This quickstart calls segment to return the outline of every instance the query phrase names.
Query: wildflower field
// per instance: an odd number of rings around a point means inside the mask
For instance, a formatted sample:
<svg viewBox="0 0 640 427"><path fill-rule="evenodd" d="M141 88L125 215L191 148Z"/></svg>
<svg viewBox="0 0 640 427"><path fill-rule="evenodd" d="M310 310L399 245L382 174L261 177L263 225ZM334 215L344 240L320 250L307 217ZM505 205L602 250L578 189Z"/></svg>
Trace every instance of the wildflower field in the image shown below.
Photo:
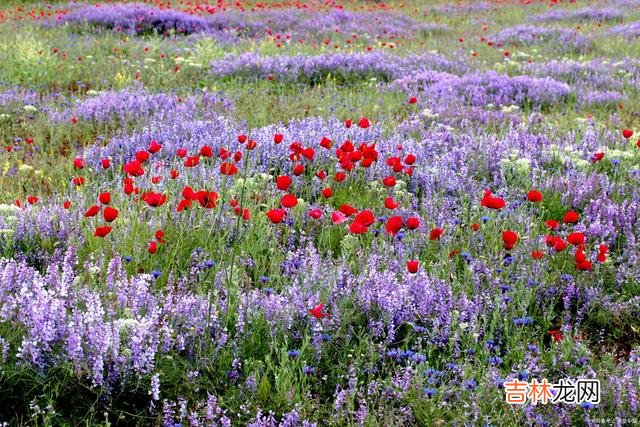
<svg viewBox="0 0 640 427"><path fill-rule="evenodd" d="M57 2L4 0L0 7L0 425L89 426L626 426L640 423L640 0L558 1L177 0Z"/></svg>

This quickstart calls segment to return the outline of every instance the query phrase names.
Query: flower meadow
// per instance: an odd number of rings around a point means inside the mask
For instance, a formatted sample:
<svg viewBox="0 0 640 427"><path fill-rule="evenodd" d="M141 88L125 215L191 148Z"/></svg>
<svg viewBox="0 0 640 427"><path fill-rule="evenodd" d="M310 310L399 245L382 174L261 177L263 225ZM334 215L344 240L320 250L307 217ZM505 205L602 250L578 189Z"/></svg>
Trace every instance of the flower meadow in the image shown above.
<svg viewBox="0 0 640 427"><path fill-rule="evenodd" d="M0 425L331 426L625 426L640 423L640 7L638 1L493 1L489 2L391 1L242 1L206 0L67 2L12 0L0 5ZM598 399L555 402L528 397L518 405L508 400L509 384L599 380Z"/></svg>

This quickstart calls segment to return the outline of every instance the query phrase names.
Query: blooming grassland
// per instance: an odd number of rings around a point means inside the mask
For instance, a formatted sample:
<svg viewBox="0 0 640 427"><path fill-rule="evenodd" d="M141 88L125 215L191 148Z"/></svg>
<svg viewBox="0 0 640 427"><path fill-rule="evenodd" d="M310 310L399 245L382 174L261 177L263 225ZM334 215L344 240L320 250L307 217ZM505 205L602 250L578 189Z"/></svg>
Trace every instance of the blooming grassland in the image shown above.
<svg viewBox="0 0 640 427"><path fill-rule="evenodd" d="M523 1L468 2L268 1L29 2L14 0L0 7L0 421L12 425L321 426L428 425L594 425L640 423L640 80L640 3L633 0L575 3ZM599 379L600 402L507 404L505 382L543 380Z"/></svg>

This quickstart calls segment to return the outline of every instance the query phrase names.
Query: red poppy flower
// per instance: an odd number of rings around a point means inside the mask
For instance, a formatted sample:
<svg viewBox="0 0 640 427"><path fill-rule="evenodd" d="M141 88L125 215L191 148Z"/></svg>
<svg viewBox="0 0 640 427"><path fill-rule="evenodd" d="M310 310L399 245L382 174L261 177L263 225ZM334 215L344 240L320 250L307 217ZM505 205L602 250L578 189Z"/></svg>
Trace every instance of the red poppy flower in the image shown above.
<svg viewBox="0 0 640 427"><path fill-rule="evenodd" d="M183 148L178 148L176 152L178 157L183 158L187 155L187 150Z"/></svg>
<svg viewBox="0 0 640 427"><path fill-rule="evenodd" d="M372 212L372 211L367 209L360 212L355 216L354 221L367 227L371 225L375 222L375 217Z"/></svg>
<svg viewBox="0 0 640 427"><path fill-rule="evenodd" d="M403 162L398 161L392 165L392 168L393 172L398 173L402 171L404 167L402 163Z"/></svg>
<svg viewBox="0 0 640 427"><path fill-rule="evenodd" d="M171 179L177 179L179 176L179 172L177 170L173 169L170 171L170 175Z"/></svg>
<svg viewBox="0 0 640 427"><path fill-rule="evenodd" d="M408 272L413 274L417 273L417 272L419 268L419 261L415 260L410 260L406 262L406 264Z"/></svg>
<svg viewBox="0 0 640 427"><path fill-rule="evenodd" d="M347 216L343 213L339 211L334 211L331 215L331 219L333 224L337 225L347 221Z"/></svg>
<svg viewBox="0 0 640 427"><path fill-rule="evenodd" d="M396 182L396 179L392 176L388 176L383 179L383 184L387 187L391 187L395 186Z"/></svg>
<svg viewBox="0 0 640 427"><path fill-rule="evenodd" d="M418 228L420 224L420 222L419 218L415 217L409 217L406 222L406 225L408 229L413 230Z"/></svg>
<svg viewBox="0 0 640 427"><path fill-rule="evenodd" d="M96 205L93 206L92 206L84 213L84 217L93 217L98 214L99 210L100 212L100 207Z"/></svg>
<svg viewBox="0 0 640 427"><path fill-rule="evenodd" d="M112 230L112 227L108 226L102 226L100 227L96 227L94 234L95 237L104 237L109 234Z"/></svg>
<svg viewBox="0 0 640 427"><path fill-rule="evenodd" d="M135 154L135 158L137 161L142 163L146 161L150 158L150 156L149 152L145 151L137 151Z"/></svg>
<svg viewBox="0 0 640 427"><path fill-rule="evenodd" d="M343 172L336 172L335 177L334 175L334 180L337 182L343 182L346 178L346 174Z"/></svg>
<svg viewBox="0 0 640 427"><path fill-rule="evenodd" d="M486 190L481 201L481 206L493 209L499 210L505 207L506 203L502 198L494 197L492 195L492 190Z"/></svg>
<svg viewBox="0 0 640 427"><path fill-rule="evenodd" d="M249 150L252 150L256 148L257 146L257 142L255 140L251 139L247 142L246 148Z"/></svg>
<svg viewBox="0 0 640 427"><path fill-rule="evenodd" d="M387 158L386 163L388 166L392 167L398 163L401 163L401 161L399 157L395 156L392 156Z"/></svg>
<svg viewBox="0 0 640 427"><path fill-rule="evenodd" d="M71 205L71 201L67 200L66 199L63 203L63 207L64 209L68 209L70 208L72 204Z"/></svg>
<svg viewBox="0 0 640 427"><path fill-rule="evenodd" d="M157 242L155 241L150 241L148 245L148 252L151 254L155 254L157 251Z"/></svg>
<svg viewBox="0 0 640 427"><path fill-rule="evenodd" d="M283 135L281 134L275 134L274 137L274 143L276 144L280 144L283 140Z"/></svg>
<svg viewBox="0 0 640 427"><path fill-rule="evenodd" d="M293 174L296 176L300 176L303 172L304 174L304 165L300 164L296 164L293 169Z"/></svg>
<svg viewBox="0 0 640 427"><path fill-rule="evenodd" d="M533 251L532 251L531 255L533 259L538 260L542 259L544 256L544 252L540 250L535 250Z"/></svg>
<svg viewBox="0 0 640 427"><path fill-rule="evenodd" d="M543 197L542 193L537 190L533 189L527 193L527 200L534 203L538 203L542 201Z"/></svg>
<svg viewBox="0 0 640 427"><path fill-rule="evenodd" d="M148 148L148 152L149 152L153 154L161 150L162 146L155 140L151 140L151 141Z"/></svg>
<svg viewBox="0 0 640 427"><path fill-rule="evenodd" d="M106 158L101 160L101 165L103 169L109 169L110 167L111 162L110 159Z"/></svg>
<svg viewBox="0 0 640 427"><path fill-rule="evenodd" d="M565 249L566 249L567 244L566 243L563 239L559 237L555 237L553 244L554 250L557 252L561 252Z"/></svg>
<svg viewBox="0 0 640 427"><path fill-rule="evenodd" d="M266 215L272 223L276 224L282 222L283 219L287 212L283 209L272 209L267 212L266 211Z"/></svg>
<svg viewBox="0 0 640 427"><path fill-rule="evenodd" d="M103 214L103 216L105 220L105 221L110 222L114 221L118 216L119 211L115 208L108 206L104 209Z"/></svg>
<svg viewBox="0 0 640 427"><path fill-rule="evenodd" d="M439 240L442 235L443 235L445 230L441 228L435 228L431 230L430 233L429 239L433 241L434 240Z"/></svg>
<svg viewBox="0 0 640 427"><path fill-rule="evenodd" d="M546 235L545 238L545 244L549 247L553 247L556 237L552 235Z"/></svg>
<svg viewBox="0 0 640 427"><path fill-rule="evenodd" d="M585 237L583 233L579 232L571 232L567 237L567 241L571 244L576 246L585 244Z"/></svg>
<svg viewBox="0 0 640 427"><path fill-rule="evenodd" d="M395 201L393 198L394 197L386 197L385 200L385 207L392 210L397 208L398 206L399 208L400 203Z"/></svg>
<svg viewBox="0 0 640 427"><path fill-rule="evenodd" d="M76 169L80 170L84 168L86 164L84 160L81 158L75 158L73 162L75 169Z"/></svg>
<svg viewBox="0 0 640 427"><path fill-rule="evenodd" d="M331 188L327 187L322 190L322 193L323 197L328 198L332 197L333 193Z"/></svg>
<svg viewBox="0 0 640 427"><path fill-rule="evenodd" d="M559 222L555 220L551 219L546 221L545 220L545 225L548 229L555 230L559 228Z"/></svg>
<svg viewBox="0 0 640 427"><path fill-rule="evenodd" d="M330 149L332 145L332 140L326 137L323 137L320 143L320 144L323 148Z"/></svg>
<svg viewBox="0 0 640 427"><path fill-rule="evenodd" d="M140 198L147 203L151 207L157 207L161 206L165 203L167 199L167 195L160 193L156 193L151 191L143 194Z"/></svg>
<svg viewBox="0 0 640 427"><path fill-rule="evenodd" d="M286 191L291 185L292 181L290 177L288 176L282 175L284 176L279 176L276 180L276 185L279 190Z"/></svg>
<svg viewBox="0 0 640 427"><path fill-rule="evenodd" d="M212 147L208 146L205 145L200 148L199 155L203 157L206 157L211 158L213 155L213 151Z"/></svg>
<svg viewBox="0 0 640 427"><path fill-rule="evenodd" d="M342 204L339 208L338 210L344 214L348 216L350 216L356 213L357 213L357 209L347 204Z"/></svg>
<svg viewBox="0 0 640 427"><path fill-rule="evenodd" d="M605 153L603 152L597 152L599 153L594 153L591 159L592 163L596 163L600 161L605 157Z"/></svg>
<svg viewBox="0 0 640 427"><path fill-rule="evenodd" d="M569 223L567 224L576 223L579 221L579 214L574 211L569 211L565 213L563 220L564 223Z"/></svg>
<svg viewBox="0 0 640 427"><path fill-rule="evenodd" d="M313 161L315 155L315 151L314 149L310 147L305 147L301 152L302 156L309 160Z"/></svg>
<svg viewBox="0 0 640 427"><path fill-rule="evenodd" d="M101 203L106 205L110 203L111 199L110 193L108 192L104 192L100 194L98 200L99 198L100 203Z"/></svg>
<svg viewBox="0 0 640 427"><path fill-rule="evenodd" d="M192 201L189 199L184 199L180 201L177 207L177 211L180 212L189 208L190 206L191 208Z"/></svg>
<svg viewBox="0 0 640 427"><path fill-rule="evenodd" d="M210 209L217 207L218 193L214 192L211 192L204 190L195 193L193 198L197 199L200 205L205 208Z"/></svg>
<svg viewBox="0 0 640 427"><path fill-rule="evenodd" d="M282 207L287 208L291 208L295 207L298 203L298 201L297 197L291 194L284 194L281 199L281 203Z"/></svg>
<svg viewBox="0 0 640 427"><path fill-rule="evenodd" d="M185 186L182 191L181 193L182 197L188 200L191 200L196 198L196 192L189 186Z"/></svg>
<svg viewBox="0 0 640 427"><path fill-rule="evenodd" d="M563 339L563 333L559 330L551 330L547 333L553 338L554 342L561 342Z"/></svg>
<svg viewBox="0 0 640 427"><path fill-rule="evenodd" d="M72 183L77 186L80 186L84 184L85 182L85 178L80 176L77 176L72 179Z"/></svg>
<svg viewBox="0 0 640 427"><path fill-rule="evenodd" d="M242 135L238 135L237 139L240 144L244 144L247 140L248 138L246 134L240 134Z"/></svg>
<svg viewBox="0 0 640 427"><path fill-rule="evenodd" d="M317 220L318 219L322 217L322 211L319 209L313 209L309 212L309 216L312 218Z"/></svg>
<svg viewBox="0 0 640 427"><path fill-rule="evenodd" d="M365 225L356 221L355 221L351 223L349 227L349 231L353 234L361 234L365 233L368 229L369 228Z"/></svg>
<svg viewBox="0 0 640 427"><path fill-rule="evenodd" d="M164 231L160 230L157 230L155 233L155 238L158 242L163 244L167 242L164 239L165 235Z"/></svg>
<svg viewBox="0 0 640 427"><path fill-rule="evenodd" d="M223 160L226 160L230 158L231 156L231 152L225 148L221 148L219 151L219 153L218 157Z"/></svg>
<svg viewBox="0 0 640 427"><path fill-rule="evenodd" d="M626 139L628 139L632 137L633 135L633 131L629 129L623 129L622 132L622 136Z"/></svg>
<svg viewBox="0 0 640 427"><path fill-rule="evenodd" d="M412 154L409 154L405 157L404 162L408 165L412 165L414 164L416 160L416 156Z"/></svg>
<svg viewBox="0 0 640 427"><path fill-rule="evenodd" d="M576 261L576 263L575 264L577 269L583 271L592 271L592 266L593 268L592 262L588 260L584 260L582 261Z"/></svg>
<svg viewBox="0 0 640 427"><path fill-rule="evenodd" d="M318 170L315 175L316 177L322 181L325 179L326 179L326 172L323 170Z"/></svg>
<svg viewBox="0 0 640 427"><path fill-rule="evenodd" d="M476 232L479 230L480 225L477 223L473 223L472 226L473 231Z"/></svg>
<svg viewBox="0 0 640 427"><path fill-rule="evenodd" d="M190 156L185 159L184 164L185 167L194 167L198 165L199 163L199 159L201 159L197 156Z"/></svg>
<svg viewBox="0 0 640 427"><path fill-rule="evenodd" d="M311 309L309 309L310 314L314 317L319 320L323 318L329 317L329 315L325 312L324 311L324 305L325 304L321 303L315 307Z"/></svg>
<svg viewBox="0 0 640 427"><path fill-rule="evenodd" d="M221 164L220 169L220 173L227 176L232 176L236 174L238 170L234 163L226 162Z"/></svg>
<svg viewBox="0 0 640 427"><path fill-rule="evenodd" d="M510 230L507 230L502 232L502 237L504 249L511 250L516 243L518 239L518 235L514 232Z"/></svg>
<svg viewBox="0 0 640 427"><path fill-rule="evenodd" d="M140 161L136 160L134 160L124 165L123 168L124 172L131 176L140 176L144 175L144 170L142 169L142 165Z"/></svg>
<svg viewBox="0 0 640 427"><path fill-rule="evenodd" d="M417 99L414 95L414 97L410 97L408 101L409 104L413 104L417 103Z"/></svg>
<svg viewBox="0 0 640 427"><path fill-rule="evenodd" d="M348 120L345 120L344 124L346 128L350 128L352 125L352 120L350 119L346 119Z"/></svg>
<svg viewBox="0 0 640 427"><path fill-rule="evenodd" d="M392 235L395 236L402 227L403 223L402 217L398 216L393 216L389 218L388 217L385 227L387 233Z"/></svg>
<svg viewBox="0 0 640 427"><path fill-rule="evenodd" d="M363 118L362 117L358 123L358 126L363 129L369 128L371 125L371 124L368 118L364 117Z"/></svg>

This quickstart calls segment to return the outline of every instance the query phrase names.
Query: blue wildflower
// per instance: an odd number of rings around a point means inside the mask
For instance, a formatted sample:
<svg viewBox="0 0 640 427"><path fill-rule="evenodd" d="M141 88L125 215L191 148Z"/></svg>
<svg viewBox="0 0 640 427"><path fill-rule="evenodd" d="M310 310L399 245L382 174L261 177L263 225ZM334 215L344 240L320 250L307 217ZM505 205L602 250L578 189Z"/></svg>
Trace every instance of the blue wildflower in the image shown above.
<svg viewBox="0 0 640 427"><path fill-rule="evenodd" d="M292 359L296 359L299 357L300 353L300 351L296 349L295 350L291 350L287 353L290 358Z"/></svg>
<svg viewBox="0 0 640 427"><path fill-rule="evenodd" d="M463 385L463 388L467 390L473 390L476 388L477 384L475 380L473 379L468 379L470 380L465 380L462 385Z"/></svg>

